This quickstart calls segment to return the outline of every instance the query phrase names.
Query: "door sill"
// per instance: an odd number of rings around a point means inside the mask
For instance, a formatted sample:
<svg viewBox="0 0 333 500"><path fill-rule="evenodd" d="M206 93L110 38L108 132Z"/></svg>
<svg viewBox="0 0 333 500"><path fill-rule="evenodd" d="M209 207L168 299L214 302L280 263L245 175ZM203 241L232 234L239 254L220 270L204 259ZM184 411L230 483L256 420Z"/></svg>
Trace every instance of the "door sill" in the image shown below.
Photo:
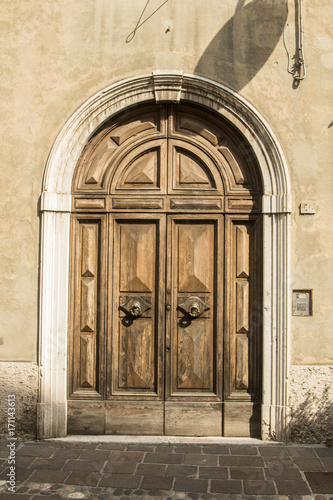
<svg viewBox="0 0 333 500"><path fill-rule="evenodd" d="M46 439L43 441L51 441L80 442L113 443L123 443L146 444L156 443L159 444L172 444L176 443L187 444L238 444L261 445L270 444L268 445L282 444L276 441L263 441L260 439L247 437L213 437L215 436L203 437L175 436L153 436L117 435L69 435L62 438L56 438Z"/></svg>

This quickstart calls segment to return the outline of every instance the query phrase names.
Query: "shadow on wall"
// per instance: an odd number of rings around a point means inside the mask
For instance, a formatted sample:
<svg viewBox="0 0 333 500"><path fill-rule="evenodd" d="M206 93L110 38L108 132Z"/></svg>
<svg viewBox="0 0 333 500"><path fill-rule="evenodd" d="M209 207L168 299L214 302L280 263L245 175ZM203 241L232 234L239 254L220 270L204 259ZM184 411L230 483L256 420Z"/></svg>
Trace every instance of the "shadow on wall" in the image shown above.
<svg viewBox="0 0 333 500"><path fill-rule="evenodd" d="M322 443L328 445L333 445L333 403L329 393L329 388L326 386L320 396L313 395L310 390L306 392L306 397L302 403L297 407L292 409L290 429L290 441L297 443Z"/></svg>
<svg viewBox="0 0 333 500"><path fill-rule="evenodd" d="M0 392L0 439L10 439L9 431L13 431L16 438L23 440L36 439L37 407L38 377L38 367L35 363L21 362L0 362L1 377ZM14 407L16 413L11 417L15 420L9 420L10 416L8 409ZM10 422L11 426L7 427Z"/></svg>
<svg viewBox="0 0 333 500"><path fill-rule="evenodd" d="M239 0L233 17L227 22L210 43L201 57L195 69L196 73L209 78L218 79L238 91L242 89L257 73L264 65L272 53L283 33L288 14L288 0L253 0L249 3L244 0Z"/></svg>

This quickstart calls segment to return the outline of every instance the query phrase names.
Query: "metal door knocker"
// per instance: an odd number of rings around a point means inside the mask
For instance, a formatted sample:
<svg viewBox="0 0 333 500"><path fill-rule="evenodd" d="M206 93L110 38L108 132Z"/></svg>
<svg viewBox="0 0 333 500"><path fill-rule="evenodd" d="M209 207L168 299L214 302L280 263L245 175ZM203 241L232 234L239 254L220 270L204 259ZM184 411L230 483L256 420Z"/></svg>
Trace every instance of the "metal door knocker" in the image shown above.
<svg viewBox="0 0 333 500"><path fill-rule="evenodd" d="M191 318L195 318L199 317L202 313L210 309L209 305L205 303L202 299L196 296L190 296L183 302L178 305L178 309L182 311L185 314L191 317Z"/></svg>
<svg viewBox="0 0 333 500"><path fill-rule="evenodd" d="M126 300L120 304L119 308L126 313L126 315L133 318L137 318L147 311L152 308L152 305L142 297L136 296L130 297L125 297Z"/></svg>
<svg viewBox="0 0 333 500"><path fill-rule="evenodd" d="M197 303L199 302L192 302L188 308L188 314L192 317L196 317L200 315L200 305Z"/></svg>
<svg viewBox="0 0 333 500"><path fill-rule="evenodd" d="M135 317L139 316L142 314L142 310L141 305L139 301L134 301L131 306L130 309L130 314Z"/></svg>

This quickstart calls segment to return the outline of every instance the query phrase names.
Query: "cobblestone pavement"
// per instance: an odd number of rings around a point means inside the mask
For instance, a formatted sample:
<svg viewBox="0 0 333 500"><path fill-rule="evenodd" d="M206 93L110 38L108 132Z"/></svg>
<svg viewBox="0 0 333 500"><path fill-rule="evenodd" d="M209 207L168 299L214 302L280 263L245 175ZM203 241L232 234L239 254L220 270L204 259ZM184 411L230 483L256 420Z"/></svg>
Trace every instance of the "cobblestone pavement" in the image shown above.
<svg viewBox="0 0 333 500"><path fill-rule="evenodd" d="M122 500L130 498L150 500L154 498L175 500L186 499L231 499L284 500L289 498L295 500L333 500L333 489L329 492L333 479L333 448L322 446L303 446L276 444L267 444L257 441L253 444L213 444L174 442L168 444L156 442L152 439L149 443L128 442L47 440L35 442L16 442L16 449L10 454L9 440L0 442L0 500L28 500L66 498L103 499L116 498ZM15 455L15 492L8 491L10 466L9 462Z"/></svg>

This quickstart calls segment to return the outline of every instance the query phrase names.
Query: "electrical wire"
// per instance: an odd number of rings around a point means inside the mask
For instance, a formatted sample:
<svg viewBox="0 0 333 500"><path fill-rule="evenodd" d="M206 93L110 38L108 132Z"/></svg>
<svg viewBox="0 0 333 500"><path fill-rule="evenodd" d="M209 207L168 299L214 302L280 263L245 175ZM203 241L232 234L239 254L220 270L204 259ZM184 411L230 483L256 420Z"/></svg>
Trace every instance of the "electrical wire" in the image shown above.
<svg viewBox="0 0 333 500"><path fill-rule="evenodd" d="M290 53L287 46L285 36L285 28L283 34L283 41L284 45L287 55L287 72L293 75L294 80L298 82L302 80L306 77L306 67L304 58L303 43L303 34L304 32L303 28L302 5L302 0L298 0L297 9L297 20L296 47L294 59L295 61L292 67L290 67Z"/></svg>
<svg viewBox="0 0 333 500"><path fill-rule="evenodd" d="M293 77L297 80L303 80L306 76L306 69L304 57L303 46L303 29L302 6L302 0L299 0L298 11L299 16L298 22L298 26L299 44L297 48L296 62L298 69L298 75Z"/></svg>
<svg viewBox="0 0 333 500"><path fill-rule="evenodd" d="M126 43L128 43L133 39L135 35L137 30L147 21L160 9L170 0L166 0L153 12L143 21L140 23L141 20L148 5L150 1L151 0L147 0L146 4L140 16L134 29L128 36L126 39Z"/></svg>

